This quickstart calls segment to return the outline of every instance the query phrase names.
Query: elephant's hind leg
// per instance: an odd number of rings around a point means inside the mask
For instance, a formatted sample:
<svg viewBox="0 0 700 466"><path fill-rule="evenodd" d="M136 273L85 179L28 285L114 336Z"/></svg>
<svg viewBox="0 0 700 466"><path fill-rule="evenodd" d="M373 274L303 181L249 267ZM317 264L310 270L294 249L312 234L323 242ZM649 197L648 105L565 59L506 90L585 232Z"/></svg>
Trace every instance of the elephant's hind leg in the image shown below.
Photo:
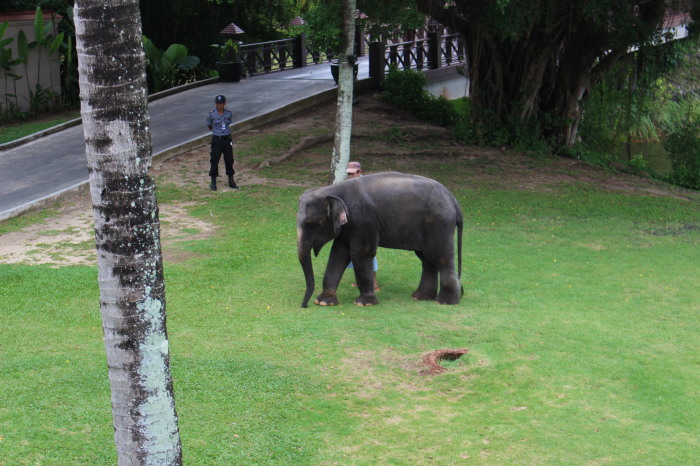
<svg viewBox="0 0 700 466"><path fill-rule="evenodd" d="M422 265L422 270L421 279L418 287L412 295L412 299L417 300L433 300L436 298L438 290L438 271L437 267L427 261L425 256L422 252L416 251L416 255L421 259Z"/></svg>
<svg viewBox="0 0 700 466"><path fill-rule="evenodd" d="M458 304L461 298L462 290L458 277L452 265L451 267L440 270L440 292L434 300L440 304L454 305Z"/></svg>

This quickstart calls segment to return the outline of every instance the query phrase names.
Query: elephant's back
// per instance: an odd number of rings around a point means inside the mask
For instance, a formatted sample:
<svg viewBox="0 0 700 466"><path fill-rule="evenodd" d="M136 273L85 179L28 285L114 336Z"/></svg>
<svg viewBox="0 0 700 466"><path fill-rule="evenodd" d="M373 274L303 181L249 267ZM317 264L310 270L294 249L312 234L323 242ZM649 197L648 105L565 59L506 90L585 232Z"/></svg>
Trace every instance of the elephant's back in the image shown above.
<svg viewBox="0 0 700 466"><path fill-rule="evenodd" d="M379 172L356 179L363 183L363 188L378 202L383 199L395 201L397 198L409 200L420 203L436 198L440 198L445 197L454 199L448 189L443 185L437 181L420 175L406 174L398 172Z"/></svg>
<svg viewBox="0 0 700 466"><path fill-rule="evenodd" d="M364 176L357 180L362 180L364 192L370 197L378 210L382 211L382 215L390 218L395 215L405 216L412 215L419 217L429 217L434 221L442 220L454 224L457 220L461 220L461 211L455 198L444 185L435 180L418 175L406 174L398 172L382 172Z"/></svg>

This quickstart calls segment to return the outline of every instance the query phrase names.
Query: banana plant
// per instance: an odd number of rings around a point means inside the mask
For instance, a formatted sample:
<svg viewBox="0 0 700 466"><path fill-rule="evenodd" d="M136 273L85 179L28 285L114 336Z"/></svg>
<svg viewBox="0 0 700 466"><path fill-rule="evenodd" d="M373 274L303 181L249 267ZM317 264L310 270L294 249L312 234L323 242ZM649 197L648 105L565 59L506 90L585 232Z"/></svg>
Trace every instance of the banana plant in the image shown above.
<svg viewBox="0 0 700 466"><path fill-rule="evenodd" d="M35 40L30 42L27 37L24 31L20 30L17 37L17 44L18 56L15 65L23 64L25 73L28 101L30 105L30 112L35 113L48 105L57 95L53 90L53 76L50 70L50 80L51 84L48 88L44 88L40 83L41 75L41 53L44 49L51 56L56 53L63 41L64 34L61 33L54 37L46 28L41 9L38 7L35 12L34 25L34 32ZM37 61L36 78L34 84L30 83L30 76L28 68L30 51L39 48Z"/></svg>
<svg viewBox="0 0 700 466"><path fill-rule="evenodd" d="M30 47L26 35L23 30L20 30L18 34L17 41L17 49L18 57L16 60L16 65L22 64L24 66L25 78L28 93L30 89L27 64L28 60Z"/></svg>
<svg viewBox="0 0 700 466"><path fill-rule="evenodd" d="M65 32L64 36L64 40L60 47L61 61L61 81L62 97L64 104L70 105L79 102L78 77L76 51L74 43L75 32L73 7L69 6L66 10L62 24L62 28Z"/></svg>
<svg viewBox="0 0 700 466"><path fill-rule="evenodd" d="M14 40L13 38L4 38L5 32L7 31L9 24L8 22L0 23L0 71L2 71L5 84L6 93L4 95L5 110L0 113L7 111L12 107L17 108L16 81L22 77L13 72L15 67L21 62L19 60L13 57L12 49L8 47ZM8 79L12 79L13 83L14 93L6 92L9 90L8 83ZM12 96L15 100L14 105L9 100Z"/></svg>
<svg viewBox="0 0 700 466"><path fill-rule="evenodd" d="M62 45L63 66L62 83L62 97L64 101L69 103L78 99L77 84L78 80L77 71L75 64L74 48L71 35L67 35L66 40Z"/></svg>
<svg viewBox="0 0 700 466"><path fill-rule="evenodd" d="M9 26L9 22L5 21L6 22L0 23L0 50L5 50L5 47L10 44L13 40L13 38L3 38L6 31Z"/></svg>
<svg viewBox="0 0 700 466"><path fill-rule="evenodd" d="M29 44L30 48L39 47L47 52L49 57L53 56L57 52L63 41L64 33L62 32L54 37L50 32L46 30L45 23L41 8L37 7L34 20L34 27L35 41ZM38 71L38 76L40 76L41 66L41 60L39 59ZM51 73L50 79L53 88L53 76Z"/></svg>
<svg viewBox="0 0 700 466"><path fill-rule="evenodd" d="M143 35L142 40L151 79L152 91L157 92L167 88L175 84L175 78L178 70L188 70L193 68L198 65L200 61L199 57L193 56L189 56L187 48L181 44L172 44L164 51L157 48L149 38Z"/></svg>

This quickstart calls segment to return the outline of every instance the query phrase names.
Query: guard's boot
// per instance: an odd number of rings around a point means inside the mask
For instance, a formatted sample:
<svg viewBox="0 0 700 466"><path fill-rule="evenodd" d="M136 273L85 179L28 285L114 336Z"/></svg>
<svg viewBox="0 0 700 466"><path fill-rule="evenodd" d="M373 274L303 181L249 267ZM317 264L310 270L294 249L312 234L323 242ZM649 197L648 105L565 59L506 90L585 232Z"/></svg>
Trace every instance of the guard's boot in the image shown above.
<svg viewBox="0 0 700 466"><path fill-rule="evenodd" d="M235 182L233 178L233 175L229 175L228 178L228 183L230 188L234 189L238 189L238 185Z"/></svg>
<svg viewBox="0 0 700 466"><path fill-rule="evenodd" d="M216 177L211 177L210 189L213 191L217 191L217 188Z"/></svg>

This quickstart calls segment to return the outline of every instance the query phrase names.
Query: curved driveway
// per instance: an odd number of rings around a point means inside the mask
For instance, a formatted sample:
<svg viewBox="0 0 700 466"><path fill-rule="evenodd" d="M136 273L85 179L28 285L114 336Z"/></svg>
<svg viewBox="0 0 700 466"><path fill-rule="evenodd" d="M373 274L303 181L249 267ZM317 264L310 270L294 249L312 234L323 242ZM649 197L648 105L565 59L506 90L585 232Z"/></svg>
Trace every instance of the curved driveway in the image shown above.
<svg viewBox="0 0 700 466"><path fill-rule="evenodd" d="M153 156L158 157L182 147L201 144L209 138L205 119L208 111L212 109L214 95L225 94L234 116L234 131L240 131L297 112L320 101L336 97L336 88L327 63L246 78L238 83L215 82L160 98L149 103ZM88 176L82 125L78 125L0 152L0 220L16 216L55 201L63 195L87 187ZM359 81L368 78L368 59L364 57L359 60Z"/></svg>

